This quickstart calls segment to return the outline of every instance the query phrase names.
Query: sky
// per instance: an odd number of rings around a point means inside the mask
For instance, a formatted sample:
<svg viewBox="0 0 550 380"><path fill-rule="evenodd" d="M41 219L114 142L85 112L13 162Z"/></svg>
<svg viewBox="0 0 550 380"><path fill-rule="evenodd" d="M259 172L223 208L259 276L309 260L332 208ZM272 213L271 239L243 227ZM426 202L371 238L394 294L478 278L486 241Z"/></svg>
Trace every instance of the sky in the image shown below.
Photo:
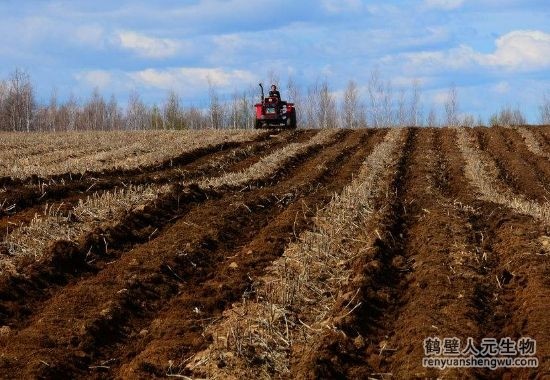
<svg viewBox="0 0 550 380"><path fill-rule="evenodd" d="M415 80L421 84L423 104L426 114L431 107L441 110L450 86L457 86L460 111L487 119L491 113L505 106L520 107L532 123L538 122L538 108L545 94L550 95L550 0L417 0L381 1L345 0L208 0L94 1L0 0L0 79L6 79L15 68L23 69L31 76L39 102L47 103L53 90L62 101L72 94L84 101L96 87L107 98L113 93L123 105L131 92L137 91L148 104L161 103L171 89L179 94L184 105L206 106L210 82L223 99L229 99L233 93L249 90L260 81L268 82L273 76L281 86L283 98L288 77L303 88L326 79L335 95L339 97L350 80L355 81L364 94L371 72L376 69L384 79L391 80L394 90L409 89Z"/></svg>

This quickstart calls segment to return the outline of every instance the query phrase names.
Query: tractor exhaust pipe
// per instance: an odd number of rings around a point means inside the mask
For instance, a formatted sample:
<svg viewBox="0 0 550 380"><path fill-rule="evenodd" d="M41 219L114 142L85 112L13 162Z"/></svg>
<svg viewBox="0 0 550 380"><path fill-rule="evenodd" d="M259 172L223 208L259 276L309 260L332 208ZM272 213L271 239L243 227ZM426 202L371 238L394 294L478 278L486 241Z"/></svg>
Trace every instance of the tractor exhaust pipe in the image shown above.
<svg viewBox="0 0 550 380"><path fill-rule="evenodd" d="M261 102L264 103L265 96L264 95L264 89L262 83L259 83L259 85L261 89Z"/></svg>

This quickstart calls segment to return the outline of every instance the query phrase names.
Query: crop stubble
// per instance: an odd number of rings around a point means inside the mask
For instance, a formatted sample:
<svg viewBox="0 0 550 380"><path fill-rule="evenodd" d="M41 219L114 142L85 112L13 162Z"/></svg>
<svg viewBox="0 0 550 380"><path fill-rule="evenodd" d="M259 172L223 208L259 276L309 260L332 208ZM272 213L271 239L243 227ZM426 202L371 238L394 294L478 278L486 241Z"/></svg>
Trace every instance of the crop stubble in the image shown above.
<svg viewBox="0 0 550 380"><path fill-rule="evenodd" d="M77 196L94 180L102 191L113 190L111 183L129 177L128 184L177 183L171 191L139 209L131 210L112 226L98 228L75 242L57 242L42 262L22 267L18 276L3 277L0 286L0 375L15 377L145 378L189 374L189 360L211 343L207 327L224 321L222 313L254 289L255 283L282 254L288 245L310 229L334 193L340 193L358 172L364 159L384 139L385 130L339 132L328 140L288 159L271 175L239 187L221 186L210 189L186 184L185 180L199 180L248 169L261 159L292 142L305 142L315 134L311 132L281 134L279 141L259 136L253 141L218 147L179 164L147 168L143 173L127 170L58 185L75 186L48 199L62 202ZM333 300L331 323L304 346L290 347L288 371L263 373L267 376L305 378L333 377L389 379L432 376L502 378L543 378L550 373L550 329L546 306L550 304L549 287L550 232L545 212L550 165L543 153L548 151L548 130L524 127L539 142L534 152L520 131L512 129L408 129L395 165L388 167L381 192L373 199L372 212L355 235L349 277ZM537 340L539 370L426 370L421 364L423 339L433 335L475 339L529 336ZM33 193L11 217L44 205ZM15 194L29 184L3 182Z"/></svg>

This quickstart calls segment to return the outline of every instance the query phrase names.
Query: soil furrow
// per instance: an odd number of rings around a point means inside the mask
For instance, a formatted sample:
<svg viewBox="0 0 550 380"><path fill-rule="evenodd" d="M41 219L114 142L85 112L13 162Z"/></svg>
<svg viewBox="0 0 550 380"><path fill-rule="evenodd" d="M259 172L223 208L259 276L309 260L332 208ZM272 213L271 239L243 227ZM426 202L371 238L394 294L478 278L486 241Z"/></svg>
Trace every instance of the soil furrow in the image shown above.
<svg viewBox="0 0 550 380"><path fill-rule="evenodd" d="M4 353L3 368L18 368L20 374L55 374L55 368L62 368L70 362L76 367L88 364L92 357L88 354L120 338L123 332L117 329L129 316L147 312L147 302L140 304L138 295L150 302L172 296L185 285L185 278L202 271L193 266L194 261L209 261L209 253L222 242L233 236L249 222L248 212L261 213L267 208L280 203L280 197L286 194L285 188L291 186L295 177L308 170L308 163L315 161L316 154L324 147L317 146L311 149L295 159L280 173L268 181L278 189L279 199L270 196L273 189L259 189L249 192L232 192L218 199L211 199L194 208L151 241L110 262L96 275L67 287L51 298L40 312L32 318L25 330L17 332L17 345L2 343ZM28 354L34 350L32 363L21 363L19 355ZM64 314L71 322L55 317L60 307L65 309ZM64 358L70 357L70 361L54 362L57 354ZM33 360L42 355L43 362ZM339 142L336 140L325 147L327 148Z"/></svg>
<svg viewBox="0 0 550 380"><path fill-rule="evenodd" d="M529 169L528 169L536 178L541 187L546 194L545 201L550 200L550 162L549 157L540 156L529 151L526 142L521 135L516 129L505 129L501 131L501 133L511 147L510 155L512 155L518 160L525 162Z"/></svg>
<svg viewBox="0 0 550 380"><path fill-rule="evenodd" d="M477 213L471 218L471 222L482 235L483 247L492 252L482 269L484 275L481 282L477 284L477 295L470 301L479 308L478 321L480 328L480 338L510 338L514 340L524 337L534 338L537 342L538 369L528 369L472 370L470 376L494 379L505 378L542 378L550 373L549 351L549 324L545 309L550 297L548 278L550 267L548 260L548 253L543 244L549 235L550 227L528 215L517 212L517 206L505 202L496 194L486 193L494 186L506 189L506 184L495 183L490 186L476 199L471 204ZM463 154L461 158L456 158L455 162L473 158ZM487 174L479 173L482 177Z"/></svg>
<svg viewBox="0 0 550 380"><path fill-rule="evenodd" d="M421 365L424 354L423 340L429 336L448 337L457 337L465 343L468 336L477 337L479 328L476 322L477 309L466 301L474 296L476 289L474 285L479 275L477 268L482 256L476 236L478 231L470 224L463 204L454 202L458 190L468 194L468 187L456 188L451 182L452 175L448 170L447 159L441 154L443 134L450 130L422 130L418 135L416 148L412 155L410 165L414 168L409 175L405 195L407 206L406 229L408 238L404 249L406 261L394 262L398 269L405 272L405 291L398 295L401 307L392 329L378 345L378 352L371 352L370 360L381 361L376 372L390 374L395 378L402 378L412 375L420 378L441 376L453 378L464 376L464 370L428 370Z"/></svg>
<svg viewBox="0 0 550 380"><path fill-rule="evenodd" d="M125 344L117 349L117 353L104 354L100 360L106 360L110 357L119 357L123 365L118 371L118 377L148 377L154 374L162 377L167 373L169 360L173 360L172 372L177 373L187 364L180 358L185 358L202 349L208 344L209 340L203 338L201 328L220 316L222 311L233 302L238 301L253 279L260 275L266 266L281 255L286 245L302 231L311 225L311 219L317 209L323 207L331 198L333 194L341 191L357 171L365 157L382 138L382 133L378 132L369 138L366 133L358 140L358 134L352 135L345 141L328 149L310 165L314 169L286 191L297 194L288 206L276 215L271 215L270 220L256 231L252 240L239 239L239 247L212 253L222 261L211 269L206 280L196 279L194 287L190 284L188 289L165 306L163 312L149 325L142 324L141 328L150 329L148 336L135 338L133 344L129 346ZM311 184L299 194L297 189L305 179ZM128 347L137 347L138 355L128 354Z"/></svg>
<svg viewBox="0 0 550 380"><path fill-rule="evenodd" d="M410 128L396 168L390 179L389 192L375 200L377 213L365 227L367 236L358 236L359 240L368 239L369 232L376 234L379 238L374 238L372 246L365 240L365 253L359 255L353 266L357 271L351 278L349 286L341 292L351 296L336 302L342 307L356 299L357 307L339 320L334 330L325 332L321 339L303 353L292 365L292 378L306 379L329 378L376 378L387 363L381 354L380 347L386 348L385 343L399 314L400 308L400 295L406 291L404 266L408 265L405 249L407 234L403 229L408 213L408 206L405 192L411 168L409 159L416 148L418 128ZM395 265L396 261L401 264L400 269Z"/></svg>
<svg viewBox="0 0 550 380"><path fill-rule="evenodd" d="M408 152L409 161L401 167L402 176L397 177L402 190L397 190L386 221L370 227L384 238L358 268L357 277L363 277L362 304L356 315L345 320L338 326L344 333L328 333L321 344L316 345L309 361L293 368L293 378L370 378L374 379L405 378L534 378L548 372L548 322L542 311L549 298L547 275L550 271L546 257L540 256L541 245L532 241L549 233L539 223L493 203L475 199L475 192L464 175L464 164L452 130L436 131L420 130ZM479 345L482 338L497 338L531 336L541 343L538 354L542 364L539 370L435 370L422 367L423 340L430 336L460 338L463 345L470 336Z"/></svg>
<svg viewBox="0 0 550 380"><path fill-rule="evenodd" d="M506 129L499 127L495 127L491 129L479 128L474 130L478 140L481 150L489 154L494 161L499 171L499 179L506 185L513 189L515 193L522 194L528 198L538 201L546 201L548 197L548 192L544 186L548 186L548 181L541 177L542 172L537 173L532 164L523 160L523 158L516 153L514 143L506 138ZM518 141L522 141L521 136L514 136Z"/></svg>
<svg viewBox="0 0 550 380"><path fill-rule="evenodd" d="M529 128L531 132L532 132L538 137L537 139L542 148L545 153L550 154L550 131L548 127L546 126L542 126L540 127L533 127Z"/></svg>
<svg viewBox="0 0 550 380"><path fill-rule="evenodd" d="M107 226L98 228L87 236L82 237L78 243L55 242L48 253L44 255L45 260L37 261L24 267L14 275L5 275L0 278L0 324L9 325L23 325L32 311L30 306L35 302L42 302L52 296L60 288L70 282L77 281L84 276L92 275L103 269L108 262L115 260L136 245L142 244L157 236L196 205L205 202L210 197L219 197L225 192L230 193L234 190L230 188L218 191L202 190L194 186L188 188L177 186L173 191L163 196L151 205L147 205L132 212L121 220ZM309 155L321 150L322 146L314 146L290 160L287 167L281 167L271 176L262 180L254 180L253 185L259 187L268 186L291 175L296 170L295 166L307 160ZM327 145L337 143L337 139Z"/></svg>
<svg viewBox="0 0 550 380"><path fill-rule="evenodd" d="M548 269L548 264L536 254L541 251L540 244L536 243L537 239L547 233L546 228L527 216L520 215L507 208L494 203L476 199L475 193L464 176L464 161L456 144L456 136L449 135L442 147L445 158L449 165L449 184L452 191L448 193L458 206L457 210L465 219L471 231L470 243L475 249L476 261L471 263L476 274L460 289L464 289L462 306L463 310L473 306L474 310L472 317L476 324L477 335L470 335L478 345L485 338L494 338L499 339L509 337L516 340L522 336L533 336L534 332L539 340L547 341L548 337L540 332L549 330L540 314L540 302L549 295L542 282L543 272ZM492 379L507 378L533 378L537 372L532 370L485 370L474 369L460 371L461 376L467 378L475 377ZM539 315L524 312L526 305L534 310L538 310ZM468 336L461 332L463 345ZM533 284L527 284L527 277L532 278ZM529 322L536 328L526 328ZM522 329L517 328L523 322Z"/></svg>
<svg viewBox="0 0 550 380"><path fill-rule="evenodd" d="M201 177L213 176L230 171L237 171L254 163L259 159L289 143L307 141L316 131L300 131L295 133L285 132L272 139L269 135L263 135L252 142L236 143L227 143L186 153L177 158L158 166L148 167L126 171L116 171L88 174L77 180L60 179L54 179L44 186L19 185L14 187L7 186L2 198L5 205L4 209L10 208L9 211L0 212L0 230L3 234L21 223L28 223L36 213L40 213L44 204L55 202L64 204L66 209L93 193L109 191L119 188L124 188L130 185L175 183L179 181L186 181L195 180Z"/></svg>
<svg viewBox="0 0 550 380"><path fill-rule="evenodd" d="M60 212L76 216L55 218L56 213L8 236L13 238L0 245L0 260L5 269L0 278L0 378L198 378L357 378L372 379L431 378L544 379L550 376L550 261L550 163L545 155L550 147L550 126L510 128L415 128L388 130L298 131L256 135L247 141L198 150L161 165L77 176L56 176L40 190L29 182L0 179L0 229L5 229L11 221L25 222L51 202L64 203ZM443 370L423 367L424 338L459 338L461 351L470 337L479 350L483 339L535 338L539 368L460 368ZM141 189L115 199L104 199L74 208L80 198L126 186L152 183L165 184L161 193ZM123 162L135 165L137 155ZM56 160L53 154L46 154L44 161ZM74 242L56 240L65 235ZM147 150L149 159L160 155Z"/></svg>

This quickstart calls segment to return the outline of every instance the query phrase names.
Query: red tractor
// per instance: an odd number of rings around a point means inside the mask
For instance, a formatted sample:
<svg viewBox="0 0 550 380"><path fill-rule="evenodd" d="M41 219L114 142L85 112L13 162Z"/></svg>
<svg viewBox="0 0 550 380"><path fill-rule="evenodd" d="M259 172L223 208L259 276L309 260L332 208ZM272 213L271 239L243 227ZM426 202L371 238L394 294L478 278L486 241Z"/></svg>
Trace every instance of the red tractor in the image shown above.
<svg viewBox="0 0 550 380"><path fill-rule="evenodd" d="M281 128L296 129L297 125L296 116L296 111L293 103L289 103L285 101L281 101L278 96L272 96L264 97L264 90L261 82L259 85L261 89L261 103L255 104L256 114L255 129L266 128Z"/></svg>

